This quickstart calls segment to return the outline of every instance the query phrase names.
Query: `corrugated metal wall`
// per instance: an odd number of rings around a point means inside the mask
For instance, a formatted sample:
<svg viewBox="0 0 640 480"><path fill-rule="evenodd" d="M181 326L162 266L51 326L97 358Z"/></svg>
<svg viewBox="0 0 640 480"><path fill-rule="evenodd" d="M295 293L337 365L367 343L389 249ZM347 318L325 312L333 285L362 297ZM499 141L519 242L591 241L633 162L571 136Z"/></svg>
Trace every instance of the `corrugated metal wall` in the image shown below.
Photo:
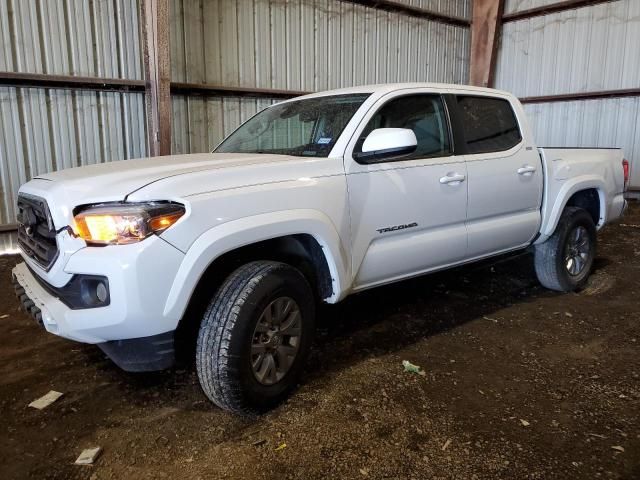
<svg viewBox="0 0 640 480"><path fill-rule="evenodd" d="M470 29L332 0L171 0L171 53L173 81L248 87L313 91L369 83L404 81L431 81L465 83L468 78ZM15 222L15 200L19 185L40 173L81 165L143 156L147 153L143 94L0 87L0 225ZM143 79L139 20L140 0L0 0L0 71L131 79ZM268 98L173 96L173 152L200 152L209 150L248 117L276 101ZM401 3L459 17L470 18L471 0L400 0ZM14 245L8 235L0 235L0 252Z"/></svg>
<svg viewBox="0 0 640 480"><path fill-rule="evenodd" d="M445 14L462 18L471 18L471 5L472 1L468 0L393 0L397 3Z"/></svg>
<svg viewBox="0 0 640 480"><path fill-rule="evenodd" d="M551 5L559 2L562 0L506 0L505 2L504 13L512 13L519 12L530 9L535 8Z"/></svg>
<svg viewBox="0 0 640 480"><path fill-rule="evenodd" d="M496 87L510 91L521 97L600 91L640 87L640 0L618 0L610 2L504 24L496 71ZM526 110L531 114L538 144L553 146L582 146L623 147L627 156L632 163L633 180L632 185L640 187L640 111L637 98L612 99L526 105ZM526 3L525 8L536 6L523 1L517 6Z"/></svg>
<svg viewBox="0 0 640 480"><path fill-rule="evenodd" d="M99 92L0 87L0 169L1 193L0 224L15 223L14 204L18 186L37 174L74 166L144 156L146 152L146 140L144 120L144 95L140 93ZM139 7L137 0L0 0L0 71L133 79L143 79L138 20Z"/></svg>
<svg viewBox="0 0 640 480"><path fill-rule="evenodd" d="M363 84L411 81L432 81L464 84L468 78L469 54L469 29L334 0L172 0L171 47L172 80L181 82L208 83L220 85L310 91L315 91ZM242 121L273 101L226 98L212 99L173 97L173 152L200 152L209 150ZM423 2L425 6L436 5L440 8L452 8L457 15L468 15L471 0L450 2Z"/></svg>

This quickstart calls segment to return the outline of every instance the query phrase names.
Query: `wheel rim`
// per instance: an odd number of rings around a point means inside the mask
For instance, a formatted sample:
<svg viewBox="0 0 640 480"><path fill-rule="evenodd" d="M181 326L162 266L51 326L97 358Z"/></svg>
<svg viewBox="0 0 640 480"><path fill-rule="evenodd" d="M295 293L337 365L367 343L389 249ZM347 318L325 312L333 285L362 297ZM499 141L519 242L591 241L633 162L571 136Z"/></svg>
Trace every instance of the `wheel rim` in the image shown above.
<svg viewBox="0 0 640 480"><path fill-rule="evenodd" d="M254 376L258 382L264 385L272 385L280 381L291 368L300 346L301 332L301 313L298 304L292 299L288 297L279 297L271 302L263 311L258 321L253 334L251 348L251 364Z"/></svg>
<svg viewBox="0 0 640 480"><path fill-rule="evenodd" d="M565 265L568 272L571 276L576 276L582 273L587 265L589 260L591 244L587 229L582 226L578 226L570 232L567 243L565 253Z"/></svg>

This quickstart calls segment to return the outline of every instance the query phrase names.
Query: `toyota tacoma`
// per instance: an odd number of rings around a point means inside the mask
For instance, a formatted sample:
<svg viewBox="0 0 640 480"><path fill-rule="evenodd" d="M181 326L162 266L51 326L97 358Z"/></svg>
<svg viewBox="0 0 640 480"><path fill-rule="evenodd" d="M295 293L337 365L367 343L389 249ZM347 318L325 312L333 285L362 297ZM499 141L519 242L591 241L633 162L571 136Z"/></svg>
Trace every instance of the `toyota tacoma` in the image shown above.
<svg viewBox="0 0 640 480"><path fill-rule="evenodd" d="M130 372L164 369L174 364L177 344L191 332L197 372L205 394L219 407L245 415L268 410L286 397L299 381L313 338L316 305L320 302L334 303L363 290L506 253L532 249L538 280L548 289L565 292L581 289L591 272L596 251L596 231L622 215L629 167L620 149L537 148L520 101L509 93L475 87L416 83L357 87L302 96L269 107L250 118L210 153L165 156L92 165L37 176L20 188L18 199L18 240L23 261L11 271L16 291L25 309L49 332L75 341L98 345L118 366Z"/></svg>

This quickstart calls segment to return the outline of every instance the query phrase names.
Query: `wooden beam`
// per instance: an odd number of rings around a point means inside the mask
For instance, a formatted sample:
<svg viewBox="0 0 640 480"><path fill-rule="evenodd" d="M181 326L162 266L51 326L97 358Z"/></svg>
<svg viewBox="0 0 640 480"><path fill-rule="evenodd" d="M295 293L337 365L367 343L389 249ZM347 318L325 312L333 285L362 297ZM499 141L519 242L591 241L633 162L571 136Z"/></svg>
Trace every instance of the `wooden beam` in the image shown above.
<svg viewBox="0 0 640 480"><path fill-rule="evenodd" d="M376 9L401 13L410 16L452 25L463 27L469 27L471 23L468 19L451 15L449 15L422 8L410 6L406 4L388 0L343 0L341 1L357 4Z"/></svg>
<svg viewBox="0 0 640 480"><path fill-rule="evenodd" d="M144 48L143 49L146 84L146 120L150 156L169 155L171 151L171 109L170 86L171 78L170 63L169 0L143 0L141 6L141 12Z"/></svg>
<svg viewBox="0 0 640 480"><path fill-rule="evenodd" d="M565 94L526 97L520 98L521 103L541 103L564 102L584 100L592 100L610 98L633 97L640 97L640 88L634 88L632 89L626 89L599 91Z"/></svg>
<svg viewBox="0 0 640 480"><path fill-rule="evenodd" d="M39 74L12 72L0 72L0 85L27 88L61 89L68 90L85 90L139 92L145 90L145 82L141 80L134 80L90 77L70 76Z"/></svg>
<svg viewBox="0 0 640 480"><path fill-rule="evenodd" d="M616 0L567 0L552 4L502 15L502 21L503 23L527 19L534 17L547 15L560 12L567 10L580 8L614 1Z"/></svg>
<svg viewBox="0 0 640 480"><path fill-rule="evenodd" d="M498 40L500 35L501 22L504 6L504 0L474 0L471 30L471 51L470 84L475 86L492 87L497 53Z"/></svg>

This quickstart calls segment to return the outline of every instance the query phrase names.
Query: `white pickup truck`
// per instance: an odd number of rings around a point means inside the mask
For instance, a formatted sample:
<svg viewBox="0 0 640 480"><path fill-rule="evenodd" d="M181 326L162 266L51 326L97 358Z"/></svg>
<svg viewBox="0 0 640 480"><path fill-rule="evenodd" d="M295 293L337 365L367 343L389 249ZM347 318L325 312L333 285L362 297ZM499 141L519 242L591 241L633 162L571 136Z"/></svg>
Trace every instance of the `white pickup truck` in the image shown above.
<svg viewBox="0 0 640 480"><path fill-rule="evenodd" d="M544 286L561 292L579 289L588 278L596 251L596 230L623 214L628 165L619 149L537 149L520 103L512 94L489 89L418 83L356 87L304 96L273 105L249 119L211 153L160 157L92 165L39 176L22 186L19 193L19 243L24 261L11 272L23 306L52 334L98 346L125 371L145 371L166 368L174 363L176 347L192 339L198 374L205 394L220 407L243 414L258 413L280 402L298 382L312 341L316 301L335 303L358 291L501 254L533 248L536 273Z"/></svg>

